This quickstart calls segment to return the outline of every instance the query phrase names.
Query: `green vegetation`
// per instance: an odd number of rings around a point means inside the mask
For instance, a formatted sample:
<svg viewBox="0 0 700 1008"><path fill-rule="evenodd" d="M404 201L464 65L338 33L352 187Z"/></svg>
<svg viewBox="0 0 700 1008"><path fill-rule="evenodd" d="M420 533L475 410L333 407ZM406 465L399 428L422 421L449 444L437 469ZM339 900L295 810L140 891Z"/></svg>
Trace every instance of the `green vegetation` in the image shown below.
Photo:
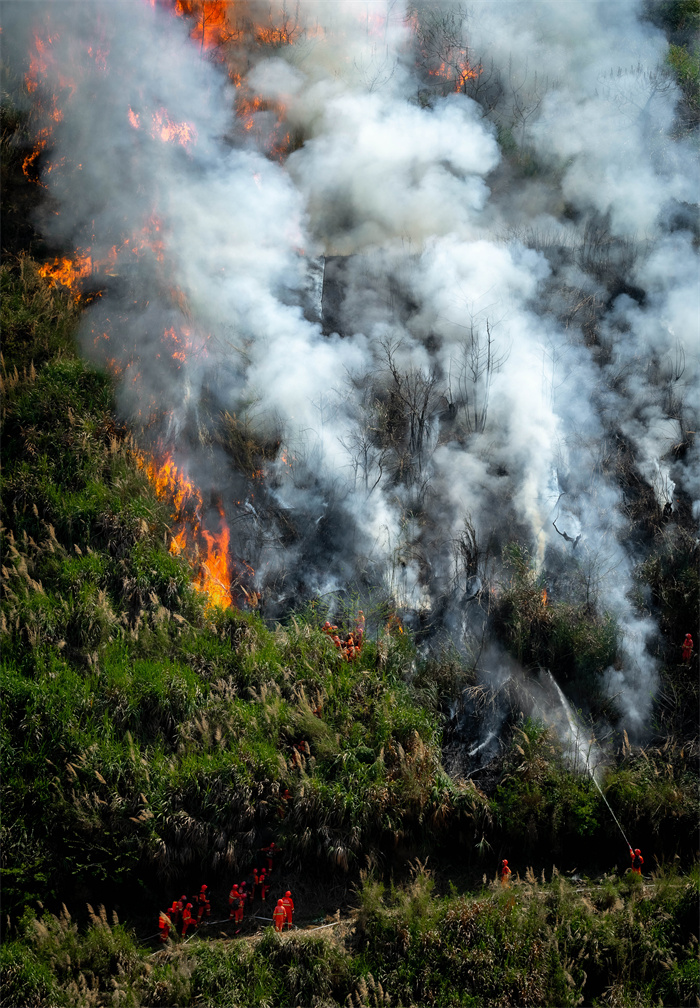
<svg viewBox="0 0 700 1008"><path fill-rule="evenodd" d="M20 250L39 243L28 222L41 194L21 168L33 141L28 120L4 107L3 170L7 189L2 284L2 511L3 597L0 615L2 945L0 949L0 1006L300 1005L393 1008L402 1005L695 1005L699 983L697 843L697 674L680 663L679 644L695 617L700 584L695 534L688 523L648 521L654 541L637 573L639 594L658 616L660 680L651 740L645 748L615 736L599 784L629 837L644 850L650 879L626 875L629 854L598 788L549 727L520 715L516 704L502 732L504 749L480 783L447 774L443 761L445 712L461 690L476 686L474 664L450 654L426 658L380 607L366 616L373 630L356 662L345 662L321 628L329 614L351 626L356 613L332 614L318 600L282 625L268 626L256 613L208 607L185 558L170 553L170 508L157 498L129 432L116 421L113 378L80 359L75 343L81 304L41 276L36 262ZM516 540L505 549L503 578L489 610L489 633L525 669L549 668L573 700L597 719L615 720L602 680L617 658L618 627L596 604L595 571L579 551L564 601L547 592L526 549ZM248 941L217 941L217 930L153 951L157 913L182 889L191 892L206 877L215 909L272 837L283 850L282 878L322 913L341 907L344 923L325 931L277 936L268 929ZM698 0L652 4L650 15L669 35L668 64L684 96L678 128L689 133L698 123ZM214 435L237 466L249 474L278 452L278 440L249 416L218 416ZM524 176L539 170L533 156L519 146L516 126L499 127L502 151ZM516 870L509 892L489 880L505 855ZM308 924L301 898L297 922Z"/></svg>
<svg viewBox="0 0 700 1008"><path fill-rule="evenodd" d="M274 934L268 927L254 942L195 941L170 946L153 955L137 943L133 934L100 906L80 930L65 908L57 915L25 913L17 929L17 936L0 950L1 1005L82 1007L87 1005L154 1006L258 1006L268 1004L392 1008L404 1005L516 1006L569 1005L694 1005L698 982L697 932L698 879L669 871L644 884L635 876L571 883L553 868L549 882L529 869L505 891L498 883L484 884L478 894L437 894L431 874L417 861L412 880L397 888L368 877L361 886L354 921L340 932Z"/></svg>
<svg viewBox="0 0 700 1008"><path fill-rule="evenodd" d="M600 679L603 673L616 659L617 633L614 621L609 614L599 612L595 605L595 587L591 575L580 561L574 573L576 583L572 585L567 602L548 599L545 583L538 576L527 552L518 543L512 543L505 551L504 560L512 575L496 602L493 620L497 631L508 649L518 661L528 667L549 668L559 682L566 685L577 702L585 697L590 710L597 714L603 712L607 702L601 691Z"/></svg>
<svg viewBox="0 0 700 1008"><path fill-rule="evenodd" d="M1 953L7 1004L218 1004L305 1003L389 1005L434 1003L573 1004L585 989L613 1004L641 1004L646 997L684 1005L694 982L691 927L677 937L678 891L690 902L690 882L656 883L652 897L634 890L635 881L609 879L588 901L562 879L504 894L463 895L509 851L540 873L555 861L567 869L625 867L628 853L592 780L573 766L553 733L535 721L516 724L489 795L469 781L447 777L441 759L443 703L473 678L455 658L420 660L409 634L379 630L354 663L345 662L320 628L328 612L313 603L284 626L267 627L256 614L210 608L191 586L191 568L168 550L169 510L156 499L130 438L114 421L112 379L79 361L70 339L78 316L72 300L42 279L30 259L23 258L4 267L3 453L2 493L5 596L2 609L3 900L6 940ZM196 942L161 953L153 965L135 935L153 932L156 912L178 889L209 880L214 899L223 902L231 878L247 870L259 846L273 835L283 848L286 879L314 878L329 889L373 863L380 879L420 855L459 879L460 890L438 898L423 871L406 890L368 881L362 891L357 929L345 944L312 935L264 936L258 946ZM514 544L507 553L511 574L496 604L493 621L505 646L523 662L542 663L594 685L616 650L615 626L589 606L584 578L578 607L545 600L528 556ZM636 842L662 860L690 857L698 810L693 743L668 740L653 748L624 748L605 774L602 788ZM641 572L670 614L692 587L684 543L666 540ZM129 928L109 921L103 909L83 919L85 903L118 907ZM592 969L593 948L608 948L605 975ZM474 977L494 976L487 993ZM506 949L507 970L493 970Z"/></svg>
<svg viewBox="0 0 700 1008"><path fill-rule="evenodd" d="M190 872L226 873L245 869L267 829L281 837L290 869L312 858L320 868L348 870L374 850L420 841L424 826L486 802L473 788L453 784L440 769L440 735L435 715L417 705L405 680L415 655L408 637L386 635L367 643L359 662L345 663L320 627L325 614L311 609L284 628L268 629L256 615L210 609L191 587L188 563L168 553L168 512L156 501L128 437L113 424L111 379L83 364L66 346L61 326L42 331L44 362L5 362L3 505L6 592L3 611L4 909L13 916L37 899L66 898L66 892L87 892L93 900L113 898L117 887L136 872L153 901L170 881ZM71 315L68 296L50 291L27 260L5 270L8 345L20 345L28 305L48 302L56 318ZM293 795L287 807L278 796L286 786Z"/></svg>
<svg viewBox="0 0 700 1008"><path fill-rule="evenodd" d="M484 889L480 896L465 898L454 893L448 898L434 899L430 875L420 870L411 885L385 899L376 887L365 886L357 932L363 960L370 970L381 971L392 997L386 1004L482 1005L669 1004L693 1004L698 977L692 916L697 904L697 887L691 880L666 875L644 890L635 876L619 882L609 878L600 885L566 882L554 868L551 882L539 881L529 868L522 882L507 890Z"/></svg>

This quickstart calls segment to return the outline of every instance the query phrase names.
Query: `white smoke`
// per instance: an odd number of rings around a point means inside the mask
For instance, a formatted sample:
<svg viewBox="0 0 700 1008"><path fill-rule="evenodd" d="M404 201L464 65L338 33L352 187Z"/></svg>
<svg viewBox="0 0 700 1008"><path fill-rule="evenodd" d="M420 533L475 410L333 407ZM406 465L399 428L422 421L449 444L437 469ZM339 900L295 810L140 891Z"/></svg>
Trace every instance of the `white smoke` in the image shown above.
<svg viewBox="0 0 700 1008"><path fill-rule="evenodd" d="M231 516L235 550L286 598L382 582L402 605L428 613L440 598L453 611L458 577L488 574L484 567L455 574L453 548L468 515L479 542L497 550L517 534L527 540L540 571L549 551L572 563L574 538L594 604L615 614L622 636L619 666L606 674L629 728L642 729L651 708L657 672L650 650L655 624L629 600L635 558L625 540L624 499L610 457L615 429L632 445L634 466L662 506L683 492L700 505L698 450L672 451L695 427L700 401L697 380L697 256L689 233L667 227L671 206L696 201L692 151L671 133L678 92L662 69L666 42L640 15L639 3L540 2L404 5L387 0L301 4L294 46L248 48L244 86L284 110L284 123L304 140L280 165L255 146L277 117L269 107L251 111L245 124L234 116L235 88L188 34L191 25L164 8L115 1L29 5L14 13L16 38L32 23L52 36L42 85L62 98L63 118L52 127L52 152L44 177L51 199L40 224L51 242L91 249L95 260L112 262L110 287L85 317L85 350L122 368L120 402L125 417L174 440L177 456L206 493L217 491ZM200 430L221 414L254 419L258 432L282 442L285 460L268 463L265 501L250 505L248 474L235 471L220 444L201 449ZM480 68L470 94L452 93L425 53L447 35ZM326 255L326 278L338 277L332 331L304 307L308 260ZM413 417L408 434L386 436L397 401ZM498 146L521 150L517 173ZM188 142L172 143L172 132L187 124Z"/></svg>

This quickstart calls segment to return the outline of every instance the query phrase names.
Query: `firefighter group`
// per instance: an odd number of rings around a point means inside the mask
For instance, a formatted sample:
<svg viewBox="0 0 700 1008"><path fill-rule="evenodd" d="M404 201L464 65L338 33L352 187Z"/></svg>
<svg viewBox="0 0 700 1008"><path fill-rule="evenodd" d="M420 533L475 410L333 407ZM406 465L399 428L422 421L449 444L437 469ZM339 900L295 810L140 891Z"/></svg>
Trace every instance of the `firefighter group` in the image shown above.
<svg viewBox="0 0 700 1008"><path fill-rule="evenodd" d="M240 932L245 913L250 910L255 902L268 903L275 857L281 852L275 843L259 849L266 866L254 868L249 878L240 882L233 883L228 898L228 919L236 925L236 935ZM167 911L161 911L159 915L159 937L162 944L167 943L173 934L184 938L201 925L204 919L211 916L211 905L208 894L208 886L203 883L198 894L190 900L184 895L174 901ZM284 896L278 899L272 913L272 922L277 933L293 927L294 903L291 892L287 890Z"/></svg>
<svg viewBox="0 0 700 1008"><path fill-rule="evenodd" d="M342 658L349 662L353 661L360 656L364 639L365 627L365 618L363 613L360 609L354 631L339 634L337 626L326 621L322 627L322 631L330 637Z"/></svg>

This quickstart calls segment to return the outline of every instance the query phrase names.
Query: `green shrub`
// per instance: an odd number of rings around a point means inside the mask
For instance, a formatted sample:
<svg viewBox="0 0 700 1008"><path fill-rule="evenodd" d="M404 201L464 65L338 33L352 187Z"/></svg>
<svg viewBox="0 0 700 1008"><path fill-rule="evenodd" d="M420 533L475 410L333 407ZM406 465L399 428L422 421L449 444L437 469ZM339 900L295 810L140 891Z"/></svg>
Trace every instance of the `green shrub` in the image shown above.
<svg viewBox="0 0 700 1008"><path fill-rule="evenodd" d="M42 1008L47 1005L57 1006L68 1003L61 994L57 981L49 965L41 961L39 957L21 941L4 942L0 949L0 1008Z"/></svg>

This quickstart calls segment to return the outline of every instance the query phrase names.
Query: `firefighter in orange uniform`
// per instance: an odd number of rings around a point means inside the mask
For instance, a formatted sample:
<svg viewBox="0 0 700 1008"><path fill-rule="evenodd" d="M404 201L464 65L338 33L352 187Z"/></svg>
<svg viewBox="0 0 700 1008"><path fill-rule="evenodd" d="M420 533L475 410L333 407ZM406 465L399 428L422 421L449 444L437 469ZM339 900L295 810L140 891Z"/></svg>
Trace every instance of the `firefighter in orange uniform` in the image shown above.
<svg viewBox="0 0 700 1008"><path fill-rule="evenodd" d="M287 891L282 899L282 903L285 909L287 929L291 929L294 909L294 903L290 891Z"/></svg>
<svg viewBox="0 0 700 1008"><path fill-rule="evenodd" d="M263 902L266 901L271 885L268 879L267 873L265 869L262 869L259 876L259 880L261 893L261 898Z"/></svg>
<svg viewBox="0 0 700 1008"><path fill-rule="evenodd" d="M359 649L362 647L365 629L365 617L363 611L360 609L358 616L355 633L356 641L356 645Z"/></svg>
<svg viewBox="0 0 700 1008"><path fill-rule="evenodd" d="M205 913L210 917L211 910L210 903L207 894L207 885L203 883L199 894L194 898L197 905L197 916L196 921L197 927L201 922L202 918Z"/></svg>
<svg viewBox="0 0 700 1008"><path fill-rule="evenodd" d="M508 861L505 859L501 861L500 872L500 879L502 888L508 888L510 883L510 879L512 872L508 865Z"/></svg>
<svg viewBox="0 0 700 1008"><path fill-rule="evenodd" d="M273 840L267 847L260 848L261 852L265 855L267 863L266 866L267 874L270 875L272 874L274 858L275 858L278 852L275 844Z"/></svg>
<svg viewBox="0 0 700 1008"><path fill-rule="evenodd" d="M693 639L690 633L686 633L682 648L682 660L684 664L689 664L692 655L693 647Z"/></svg>
<svg viewBox="0 0 700 1008"><path fill-rule="evenodd" d="M160 942L164 944L168 942L171 924L171 920L168 914L162 911L159 914L159 920L158 925L160 933L159 938Z"/></svg>
<svg viewBox="0 0 700 1008"><path fill-rule="evenodd" d="M631 868L632 872L640 876L642 873L641 869L644 862L640 849L634 849L630 848Z"/></svg>
<svg viewBox="0 0 700 1008"><path fill-rule="evenodd" d="M238 924L242 923L243 918L244 896L238 891L238 885L234 883L229 895L229 905L230 907L229 920L233 919Z"/></svg>
<svg viewBox="0 0 700 1008"><path fill-rule="evenodd" d="M183 894L179 900L173 903L173 914L172 918L175 929L179 931L181 927L184 909L187 903L187 897Z"/></svg>
<svg viewBox="0 0 700 1008"><path fill-rule="evenodd" d="M196 922L193 917L191 912L192 908L192 904L187 902L182 914L182 937L185 938L187 931L190 926L196 927Z"/></svg>
<svg viewBox="0 0 700 1008"><path fill-rule="evenodd" d="M249 902L252 898L252 893L248 889L247 882L244 880L238 884L238 889L242 902L242 909L245 913Z"/></svg>
<svg viewBox="0 0 700 1008"><path fill-rule="evenodd" d="M279 900L273 912L273 923L276 932L282 932L284 924L287 918L286 909L281 898Z"/></svg>

